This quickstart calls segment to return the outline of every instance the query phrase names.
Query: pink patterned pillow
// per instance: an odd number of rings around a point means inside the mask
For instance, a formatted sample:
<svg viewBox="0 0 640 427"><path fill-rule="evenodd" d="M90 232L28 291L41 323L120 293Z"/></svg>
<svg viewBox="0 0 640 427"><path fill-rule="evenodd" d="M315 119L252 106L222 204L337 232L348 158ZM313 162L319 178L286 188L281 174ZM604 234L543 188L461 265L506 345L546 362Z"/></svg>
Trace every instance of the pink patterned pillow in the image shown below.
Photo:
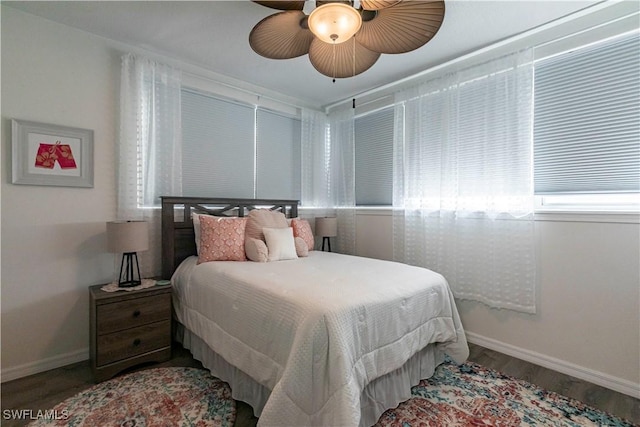
<svg viewBox="0 0 640 427"><path fill-rule="evenodd" d="M300 257L307 257L309 252L307 244L301 237L294 237L294 242L297 256Z"/></svg>
<svg viewBox="0 0 640 427"><path fill-rule="evenodd" d="M204 215L200 217L200 249L198 263L213 261L246 261L244 241L245 237L246 218L221 218Z"/></svg>
<svg viewBox="0 0 640 427"><path fill-rule="evenodd" d="M294 218L291 223L293 229L294 237L301 237L307 244L309 252L310 251L314 250L314 239L312 231L310 225L308 221L304 219Z"/></svg>

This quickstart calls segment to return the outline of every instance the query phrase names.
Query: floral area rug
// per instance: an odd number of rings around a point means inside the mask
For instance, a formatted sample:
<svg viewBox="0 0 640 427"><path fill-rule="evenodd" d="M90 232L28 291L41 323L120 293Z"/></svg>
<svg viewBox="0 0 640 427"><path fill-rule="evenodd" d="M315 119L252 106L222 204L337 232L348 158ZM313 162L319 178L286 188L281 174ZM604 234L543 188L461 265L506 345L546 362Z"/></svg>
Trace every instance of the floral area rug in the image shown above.
<svg viewBox="0 0 640 427"><path fill-rule="evenodd" d="M491 426L500 427L523 426L559 426L573 427L596 426L634 426L631 423L586 405L576 400L542 389L527 382L510 377L477 364L468 362L459 367L451 361L447 361L436 369L435 373L429 380L423 380L412 389L412 398L400 404L397 408L386 411L379 420L376 427L418 427Z"/></svg>
<svg viewBox="0 0 640 427"><path fill-rule="evenodd" d="M191 368L155 368L132 373L103 382L64 401L50 411L43 411L42 415L30 426L84 426L88 427L107 426L137 427L174 426L203 426L230 427L234 424L236 412L235 402L231 396L231 390L227 384L214 377L206 370Z"/></svg>

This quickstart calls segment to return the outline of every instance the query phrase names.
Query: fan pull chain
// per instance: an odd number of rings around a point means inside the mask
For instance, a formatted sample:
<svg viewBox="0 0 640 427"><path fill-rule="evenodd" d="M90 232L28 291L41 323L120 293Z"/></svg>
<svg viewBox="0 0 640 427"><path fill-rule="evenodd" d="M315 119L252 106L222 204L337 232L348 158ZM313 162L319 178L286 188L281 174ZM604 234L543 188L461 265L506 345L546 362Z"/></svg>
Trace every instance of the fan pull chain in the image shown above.
<svg viewBox="0 0 640 427"><path fill-rule="evenodd" d="M336 73L336 47L335 40L334 38L333 48L332 46L333 60L333 78L332 82L335 83L336 81L336 77L335 79Z"/></svg>
<svg viewBox="0 0 640 427"><path fill-rule="evenodd" d="M355 35L352 37L353 41L352 45L353 47L352 66L352 76L354 76L356 75L355 71L356 67L356 50L355 39Z"/></svg>

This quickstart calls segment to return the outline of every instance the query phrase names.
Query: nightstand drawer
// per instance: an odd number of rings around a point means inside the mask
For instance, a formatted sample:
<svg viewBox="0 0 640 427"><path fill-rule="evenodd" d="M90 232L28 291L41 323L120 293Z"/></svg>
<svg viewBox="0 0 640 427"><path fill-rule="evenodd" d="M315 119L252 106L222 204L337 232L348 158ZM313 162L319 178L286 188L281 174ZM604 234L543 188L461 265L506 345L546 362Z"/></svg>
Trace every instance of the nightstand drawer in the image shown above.
<svg viewBox="0 0 640 427"><path fill-rule="evenodd" d="M99 305L97 308L97 334L102 335L151 323L163 320L167 320L171 318L171 294L162 294L147 297L143 297L114 303Z"/></svg>
<svg viewBox="0 0 640 427"><path fill-rule="evenodd" d="M161 348L171 346L171 322L167 320L101 336L97 337L97 365L101 366Z"/></svg>
<svg viewBox="0 0 640 427"><path fill-rule="evenodd" d="M104 381L124 370L141 363L154 362L163 362L171 358L172 309L172 286L154 286L137 290L121 292L107 292L102 290L104 285L94 285L89 288L90 302L90 344L91 366L95 382Z"/></svg>

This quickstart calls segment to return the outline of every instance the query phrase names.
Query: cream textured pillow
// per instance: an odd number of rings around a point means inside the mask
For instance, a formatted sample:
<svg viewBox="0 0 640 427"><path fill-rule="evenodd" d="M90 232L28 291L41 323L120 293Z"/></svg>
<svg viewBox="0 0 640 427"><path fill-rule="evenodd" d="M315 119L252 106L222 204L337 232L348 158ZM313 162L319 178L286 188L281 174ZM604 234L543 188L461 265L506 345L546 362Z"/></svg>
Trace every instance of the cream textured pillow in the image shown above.
<svg viewBox="0 0 640 427"><path fill-rule="evenodd" d="M247 217L247 224L245 230L245 240L254 239L260 240L266 243L263 231L263 228L288 228L287 220L284 214L280 212L273 211L266 209L257 209L250 211ZM260 262L260 259L254 257L255 254L247 252L247 256L250 260Z"/></svg>
<svg viewBox="0 0 640 427"><path fill-rule="evenodd" d="M199 216L201 215L193 213L195 214L192 214L192 219L194 230L194 234L196 246L196 254L199 254L200 250L200 225Z"/></svg>
<svg viewBox="0 0 640 427"><path fill-rule="evenodd" d="M291 224L294 233L294 237L300 237L306 242L308 247L308 251L312 251L314 248L314 239L312 230L308 221L304 219L297 218L292 220Z"/></svg>
<svg viewBox="0 0 640 427"><path fill-rule="evenodd" d="M219 218L211 216L203 215L199 218L200 222L200 249L198 263L213 261L246 261L245 248L245 230L247 221L246 218Z"/></svg>
<svg viewBox="0 0 640 427"><path fill-rule="evenodd" d="M253 238L245 238L245 251L248 259L258 262L264 262L268 261L268 249L264 241Z"/></svg>
<svg viewBox="0 0 640 427"><path fill-rule="evenodd" d="M280 228L273 228L265 227L263 230L268 250L268 261L273 261L293 259L297 259L295 243L292 228L288 227Z"/></svg>
<svg viewBox="0 0 640 427"><path fill-rule="evenodd" d="M195 239L196 247L196 253L199 254L200 252L200 242L201 238L200 231L201 230L200 223L200 217L207 214L201 214L193 213L192 215L192 219L194 230ZM206 216L210 216L212 215L208 215Z"/></svg>

